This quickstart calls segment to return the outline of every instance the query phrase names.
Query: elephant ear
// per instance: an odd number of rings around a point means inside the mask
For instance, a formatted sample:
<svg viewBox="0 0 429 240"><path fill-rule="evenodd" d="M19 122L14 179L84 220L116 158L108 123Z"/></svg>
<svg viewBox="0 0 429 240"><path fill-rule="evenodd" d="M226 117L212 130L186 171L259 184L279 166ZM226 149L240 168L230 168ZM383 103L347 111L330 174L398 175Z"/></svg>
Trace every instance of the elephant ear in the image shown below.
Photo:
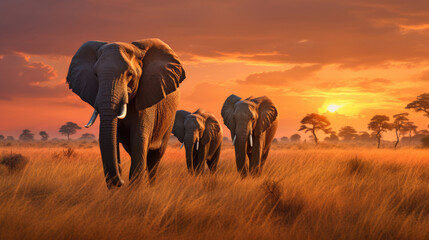
<svg viewBox="0 0 429 240"><path fill-rule="evenodd" d="M206 113L203 115L206 119L205 124L205 128L201 141L202 144L206 144L210 142L213 139L222 131L220 125L219 121L217 120L215 116L209 113Z"/></svg>
<svg viewBox="0 0 429 240"><path fill-rule="evenodd" d="M259 105L258 110L258 118L254 132L255 135L260 135L270 127L273 121L275 121L278 115L277 109L276 108L273 102L268 97L264 96L262 97L256 98L250 101L252 101Z"/></svg>
<svg viewBox="0 0 429 240"><path fill-rule="evenodd" d="M66 81L69 85L69 88L75 93L84 101L95 107L95 99L97 95L98 91L98 82L97 77L94 70L94 66L97 60L97 53L100 47L108 43L105 42L94 41L88 41L81 46L73 57L70 64Z"/></svg>
<svg viewBox="0 0 429 240"><path fill-rule="evenodd" d="M177 111L176 112L175 119L172 132L175 137L177 137L180 142L183 143L184 139L185 133L184 121L186 116L190 114L190 112L183 110L179 110Z"/></svg>
<svg viewBox="0 0 429 240"><path fill-rule="evenodd" d="M136 106L137 110L141 110L151 106L157 103L163 99L169 94L173 92L178 88L180 83L186 78L185 72L180 62L178 57L170 47L159 39L147 39L133 42L131 43L141 49L143 58L142 75L140 79L136 97Z"/></svg>
<svg viewBox="0 0 429 240"><path fill-rule="evenodd" d="M235 131L235 122L233 113L234 113L234 104L241 100L241 98L237 96L232 94L226 100L222 108L221 113L224 123L231 131Z"/></svg>

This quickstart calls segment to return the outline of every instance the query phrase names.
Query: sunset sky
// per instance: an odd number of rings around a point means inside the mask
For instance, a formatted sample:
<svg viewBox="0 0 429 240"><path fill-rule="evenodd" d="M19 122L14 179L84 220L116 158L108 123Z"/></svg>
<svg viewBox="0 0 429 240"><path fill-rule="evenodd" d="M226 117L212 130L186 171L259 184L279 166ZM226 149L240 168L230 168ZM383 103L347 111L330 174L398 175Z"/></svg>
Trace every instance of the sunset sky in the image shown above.
<svg viewBox="0 0 429 240"><path fill-rule="evenodd" d="M118 41L128 42L146 38L160 38L172 47L181 59L188 77L180 87L182 95L179 109L194 111L200 107L215 114L221 122L220 110L225 99L232 93L244 98L266 95L272 98L278 108L280 124L276 137L289 136L297 132L300 120L309 112L326 114L336 132L344 125L351 125L359 131L366 130L371 117L376 114L392 115L409 111L411 120L417 123L420 130L428 127L429 119L422 114L406 110L405 106L418 95L429 91L429 1L425 0L371 0L229 1L225 0L213 1L190 0L180 1L149 1L133 0L119 1L103 0L83 1L79 0L67 1L1 0L0 5L0 113L0 134L17 136L25 127L36 134L45 129L51 137L59 137L58 128L66 122L72 121L84 126L92 115L92 108L69 90L65 80L71 57L82 44L89 40ZM90 129L80 130L75 138L86 132L98 133L98 120L96 125ZM332 113L328 111L328 105L336 105L337 110ZM229 138L229 132L224 125L224 131Z"/></svg>

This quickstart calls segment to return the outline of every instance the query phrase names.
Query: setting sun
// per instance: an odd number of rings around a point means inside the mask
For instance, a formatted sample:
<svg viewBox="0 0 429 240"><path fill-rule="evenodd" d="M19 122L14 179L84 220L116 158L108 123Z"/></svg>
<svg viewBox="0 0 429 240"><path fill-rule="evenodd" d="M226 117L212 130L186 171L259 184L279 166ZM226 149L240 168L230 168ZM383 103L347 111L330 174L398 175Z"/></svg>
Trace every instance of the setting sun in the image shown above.
<svg viewBox="0 0 429 240"><path fill-rule="evenodd" d="M328 111L333 113L333 112L337 111L340 107L339 105L332 104L328 106L327 109Z"/></svg>

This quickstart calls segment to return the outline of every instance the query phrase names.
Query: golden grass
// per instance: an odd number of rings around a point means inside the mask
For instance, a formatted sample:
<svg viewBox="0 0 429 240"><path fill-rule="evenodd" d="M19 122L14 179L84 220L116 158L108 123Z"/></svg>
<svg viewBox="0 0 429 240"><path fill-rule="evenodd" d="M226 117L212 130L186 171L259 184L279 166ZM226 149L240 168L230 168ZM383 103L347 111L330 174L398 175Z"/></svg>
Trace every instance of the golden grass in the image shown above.
<svg viewBox="0 0 429 240"><path fill-rule="evenodd" d="M0 166L0 239L194 239L429 239L429 164L428 151L420 149L373 149L367 148L345 149L284 149L277 146L271 153L261 177L241 179L236 172L233 148L224 149L218 171L215 175L205 174L199 177L188 176L183 151L171 146L161 162L156 183L152 187L145 183L132 187L127 186L114 191L108 191L103 180L99 148L77 148L71 156L67 157L63 147L0 147L0 156L12 152L22 154L30 159L27 167L19 173L11 173ZM128 157L123 160L125 175L127 177L130 162Z"/></svg>

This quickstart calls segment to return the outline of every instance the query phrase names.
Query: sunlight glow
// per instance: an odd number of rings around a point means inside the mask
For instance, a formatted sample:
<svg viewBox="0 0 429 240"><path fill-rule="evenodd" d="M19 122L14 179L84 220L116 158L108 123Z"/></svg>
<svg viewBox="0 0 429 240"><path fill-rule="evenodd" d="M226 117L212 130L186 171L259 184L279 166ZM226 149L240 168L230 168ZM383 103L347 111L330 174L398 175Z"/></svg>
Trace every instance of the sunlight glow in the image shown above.
<svg viewBox="0 0 429 240"><path fill-rule="evenodd" d="M336 111L340 108L340 106L335 104L330 104L332 105L327 106L327 110L332 113Z"/></svg>

